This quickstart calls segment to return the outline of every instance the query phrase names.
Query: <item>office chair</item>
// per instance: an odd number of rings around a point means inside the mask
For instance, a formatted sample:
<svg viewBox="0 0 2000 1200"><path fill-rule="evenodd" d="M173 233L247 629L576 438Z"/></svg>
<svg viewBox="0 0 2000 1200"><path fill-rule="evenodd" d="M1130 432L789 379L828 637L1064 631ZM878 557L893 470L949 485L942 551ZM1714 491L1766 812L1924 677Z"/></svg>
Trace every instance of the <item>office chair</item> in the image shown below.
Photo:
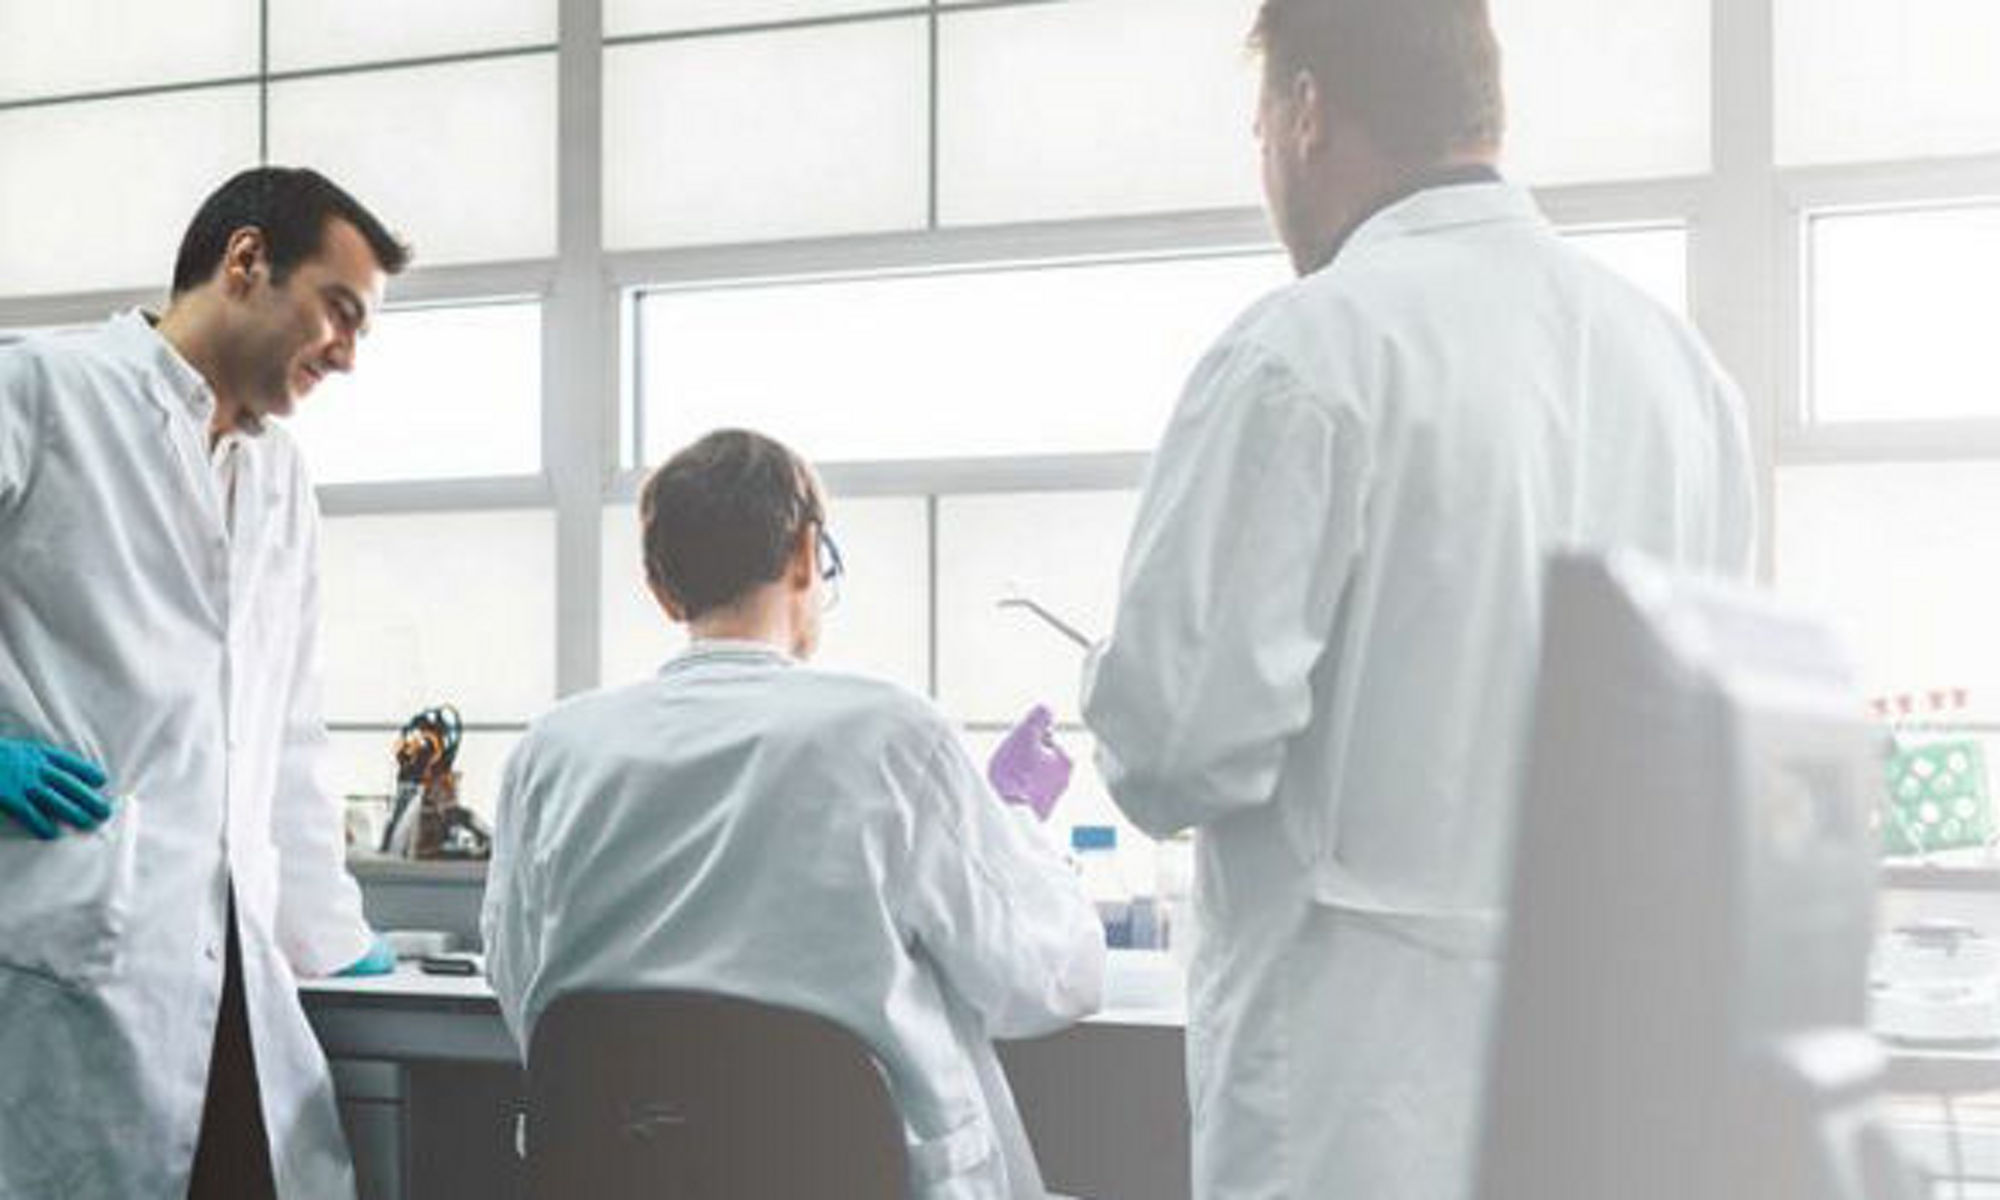
<svg viewBox="0 0 2000 1200"><path fill-rule="evenodd" d="M528 1059L527 1153L531 1197L541 1200L897 1200L906 1191L903 1129L883 1074L864 1042L843 1027L813 1014L709 993L670 991L592 991L561 996L542 1016L533 1031Z"/></svg>

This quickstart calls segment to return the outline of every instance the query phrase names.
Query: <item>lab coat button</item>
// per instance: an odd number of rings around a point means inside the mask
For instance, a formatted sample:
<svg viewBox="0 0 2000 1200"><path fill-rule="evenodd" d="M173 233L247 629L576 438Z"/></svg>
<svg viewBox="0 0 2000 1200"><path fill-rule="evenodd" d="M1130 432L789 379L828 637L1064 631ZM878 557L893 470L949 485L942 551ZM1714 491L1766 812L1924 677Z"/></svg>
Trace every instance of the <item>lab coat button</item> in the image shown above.
<svg viewBox="0 0 2000 1200"><path fill-rule="evenodd" d="M217 946L211 944L204 948L204 955L208 961L214 962L219 959L219 950Z"/></svg>

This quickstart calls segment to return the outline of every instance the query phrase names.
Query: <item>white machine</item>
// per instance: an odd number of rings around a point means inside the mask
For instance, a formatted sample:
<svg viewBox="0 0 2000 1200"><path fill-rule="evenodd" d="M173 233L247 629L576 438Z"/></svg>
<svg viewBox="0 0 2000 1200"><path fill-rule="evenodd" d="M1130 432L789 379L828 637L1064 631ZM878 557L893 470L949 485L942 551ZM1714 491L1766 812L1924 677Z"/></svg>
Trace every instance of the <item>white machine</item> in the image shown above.
<svg viewBox="0 0 2000 1200"><path fill-rule="evenodd" d="M1883 1052L1864 1027L1875 886L1875 842L1867 819L1883 788L1882 748L1851 685L1838 644L1821 628L1748 591L1686 581L1631 558L1574 558L1551 563L1534 735L1528 763L1478 1188L1483 1200L1901 1200L1918 1194L1875 1111Z"/></svg>
<svg viewBox="0 0 2000 1200"><path fill-rule="evenodd" d="M2000 1043L2000 945L1968 924L1950 921L1927 921L1901 926L1883 937L1876 947L1870 982L1870 1026L1885 1039L1916 1046L1963 1046Z"/></svg>

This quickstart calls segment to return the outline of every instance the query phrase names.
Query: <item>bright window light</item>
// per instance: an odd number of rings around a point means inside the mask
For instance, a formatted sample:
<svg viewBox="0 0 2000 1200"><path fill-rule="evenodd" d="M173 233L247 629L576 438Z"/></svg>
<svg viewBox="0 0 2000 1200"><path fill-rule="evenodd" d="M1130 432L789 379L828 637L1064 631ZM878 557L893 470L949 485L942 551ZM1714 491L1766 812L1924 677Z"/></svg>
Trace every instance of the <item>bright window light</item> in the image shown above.
<svg viewBox="0 0 2000 1200"><path fill-rule="evenodd" d="M326 715L332 721L400 721L423 708L450 702L472 723L527 721L555 700L555 541L553 513L536 510L331 517L324 520L321 573Z"/></svg>
<svg viewBox="0 0 2000 1200"><path fill-rule="evenodd" d="M1693 175L1709 170L1711 0L1493 0L1492 9L1503 55L1509 127L1506 163L1509 173L1535 185Z"/></svg>
<svg viewBox="0 0 2000 1200"><path fill-rule="evenodd" d="M1932 157L2000 152L2000 87L1995 78L1996 54L2000 54L2000 5L1990 0L1776 0L1778 156L1786 164Z"/></svg>
<svg viewBox="0 0 2000 1200"><path fill-rule="evenodd" d="M1818 215L1809 223L1811 416L1820 423L2000 416L2000 384L1992 369L1991 351L1995 330L1991 286L2000 273L2000 204L1965 208Z"/></svg>
<svg viewBox="0 0 2000 1200"><path fill-rule="evenodd" d="M921 0L838 0L604 0L604 32L609 38L713 28L767 24L921 6Z"/></svg>
<svg viewBox="0 0 2000 1200"><path fill-rule="evenodd" d="M328 377L300 405L289 425L302 447L315 481L321 484L533 475L541 471L541 305L525 301L468 306L415 308L382 312L360 345L355 373Z"/></svg>
<svg viewBox="0 0 2000 1200"><path fill-rule="evenodd" d="M1203 351L1248 304L1289 277L1281 256L1260 254L1234 257L1068 266L646 294L640 301L639 370L646 460L655 462L712 427L747 426L776 435L816 461L894 460L1148 450L1155 444L1184 383Z"/></svg>
<svg viewBox="0 0 2000 1200"><path fill-rule="evenodd" d="M129 0L0 0L0 101L52 97L143 86L254 76L258 66L258 5L252 0L176 0L172 3L135 3ZM11 169L16 160L0 154Z"/></svg>
<svg viewBox="0 0 2000 1200"><path fill-rule="evenodd" d="M1680 226L1564 230L1563 237L1676 312L1685 316L1689 310L1689 238L1687 228Z"/></svg>
<svg viewBox="0 0 2000 1200"><path fill-rule="evenodd" d="M426 0L414 4L404 0L268 0L271 65L279 71L551 44L557 39L557 0Z"/></svg>

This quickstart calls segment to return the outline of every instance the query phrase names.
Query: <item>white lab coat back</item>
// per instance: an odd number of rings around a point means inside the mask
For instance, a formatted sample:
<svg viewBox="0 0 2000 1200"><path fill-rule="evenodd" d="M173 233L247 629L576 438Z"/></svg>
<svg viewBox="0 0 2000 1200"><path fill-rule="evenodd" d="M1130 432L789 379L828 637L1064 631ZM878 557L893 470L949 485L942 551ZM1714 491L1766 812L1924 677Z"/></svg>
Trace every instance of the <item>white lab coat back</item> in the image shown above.
<svg viewBox="0 0 2000 1200"><path fill-rule="evenodd" d="M1046 1034L1095 1009L1101 992L1105 945L1095 912L1070 868L991 793L942 713L891 684L799 665L772 647L701 641L650 680L567 702L538 722L507 765L484 917L490 980L523 1050L541 1013L560 995L583 988L685 988L748 997L818 1013L860 1034L883 1062L905 1122L914 1195L931 1200L1041 1196L1040 1180L989 1039Z"/></svg>
<svg viewBox="0 0 2000 1200"><path fill-rule="evenodd" d="M1159 833L1198 824L1197 953L1191 980L1190 1068L1198 1196L1213 1198L1456 1198L1467 1184L1519 772L1538 641L1543 563L1557 549L1627 546L1697 570L1740 572L1750 563L1755 508L1741 404L1732 386L1685 322L1557 238L1523 191L1498 182L1420 191L1366 220L1328 267L1261 301L1224 335L1196 371L1154 461L1127 556L1115 631L1087 670L1085 709L1113 795L1140 827Z"/></svg>
<svg viewBox="0 0 2000 1200"><path fill-rule="evenodd" d="M314 775L323 741L314 673L317 509L295 450L281 430L226 438L211 461L207 431L211 400L201 380L135 312L97 330L0 350L0 736L38 739L72 749L105 765L118 811L102 830L42 844L5 822L0 835L0 1197L181 1197L185 1192L200 1120L222 981L228 887L235 886L252 1039L281 1196L317 1199L351 1194L353 1182L325 1063L296 998L294 972L325 973L359 957L369 942L356 887L345 871L339 809Z"/></svg>

